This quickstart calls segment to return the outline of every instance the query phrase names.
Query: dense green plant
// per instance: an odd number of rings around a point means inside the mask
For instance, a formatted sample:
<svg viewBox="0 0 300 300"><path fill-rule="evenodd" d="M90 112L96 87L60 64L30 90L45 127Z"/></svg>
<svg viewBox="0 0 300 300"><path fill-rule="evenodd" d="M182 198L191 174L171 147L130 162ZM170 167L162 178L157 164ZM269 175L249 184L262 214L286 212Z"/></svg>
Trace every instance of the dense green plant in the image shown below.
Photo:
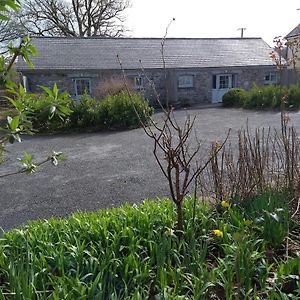
<svg viewBox="0 0 300 300"><path fill-rule="evenodd" d="M66 219L31 222L25 227L7 232L0 241L0 298L33 299L75 299L83 297L91 299L174 299L211 299L217 294L226 299L257 299L255 293L266 294L265 299L273 293L275 298L278 288L283 285L285 273L291 273L299 277L299 261L291 259L283 263L278 256L271 265L266 258L266 242L257 235L257 230L245 216L242 208L237 206L218 212L208 205L197 201L195 208L193 199L188 199L184 202L186 215L185 234L184 239L179 239L173 231L176 213L174 205L168 200L148 201L139 206L128 206L91 213L78 213ZM294 284L291 289L286 288L286 293L292 294L296 297L300 295ZM277 271L281 279L270 285L268 278L274 275ZM217 229L222 233L217 236L212 233Z"/></svg>
<svg viewBox="0 0 300 300"><path fill-rule="evenodd" d="M235 88L230 90L226 93L223 95L222 102L224 107L242 107L247 100L248 95L246 91L243 89L239 88Z"/></svg>
<svg viewBox="0 0 300 300"><path fill-rule="evenodd" d="M300 107L300 85L298 84L294 84L289 87L288 92L286 107L289 109L299 109Z"/></svg>
<svg viewBox="0 0 300 300"><path fill-rule="evenodd" d="M244 107L247 108L263 109L270 108L279 108L280 106L280 101L283 95L286 93L287 89L280 86L269 85L260 87L256 86L251 87L253 88L248 92L248 96L247 99L244 103Z"/></svg>
<svg viewBox="0 0 300 300"><path fill-rule="evenodd" d="M67 92L60 93L56 84L54 85L52 90L43 86L39 86L45 93L37 94L27 93L21 85L17 86L11 83L8 87L8 92L15 97L8 97L9 100L17 110L23 120L30 120L32 126L36 131L55 130L65 127L68 122L68 118L72 112L71 108L73 101Z"/></svg>
<svg viewBox="0 0 300 300"><path fill-rule="evenodd" d="M109 128L135 128L141 126L141 121L144 125L148 123L149 119L153 112L153 109L149 105L147 101L142 99L138 93L133 94L130 96L125 90L115 95L110 95L106 97L100 102L99 113L99 118L104 127Z"/></svg>
<svg viewBox="0 0 300 300"><path fill-rule="evenodd" d="M259 109L280 108L281 102L282 97L285 97L285 105L287 109L299 109L300 105L300 84L293 84L289 88L276 85L259 86L255 85L248 91L239 88L233 89L224 94L223 99L223 105L226 107L243 107L249 109Z"/></svg>
<svg viewBox="0 0 300 300"><path fill-rule="evenodd" d="M74 102L72 109L73 112L70 117L72 127L87 127L115 129L135 128L147 123L154 110L149 105L147 101L142 99L140 95L136 93L129 96L125 90L116 94L110 95L101 100L97 100L86 94L82 96L79 102Z"/></svg>
<svg viewBox="0 0 300 300"><path fill-rule="evenodd" d="M96 100L86 93L80 98L79 102L74 101L72 108L72 113L70 116L70 126L75 127L85 127L100 126L99 113L99 101Z"/></svg>
<svg viewBox="0 0 300 300"><path fill-rule="evenodd" d="M29 97L26 104L27 108L31 115L33 126L36 130L42 131L47 130L57 130L64 127L68 124L69 118L68 118L72 112L71 108L73 101L67 92L60 93L56 84L55 83L52 90L44 86L40 86L44 93L36 95L32 95L32 97Z"/></svg>

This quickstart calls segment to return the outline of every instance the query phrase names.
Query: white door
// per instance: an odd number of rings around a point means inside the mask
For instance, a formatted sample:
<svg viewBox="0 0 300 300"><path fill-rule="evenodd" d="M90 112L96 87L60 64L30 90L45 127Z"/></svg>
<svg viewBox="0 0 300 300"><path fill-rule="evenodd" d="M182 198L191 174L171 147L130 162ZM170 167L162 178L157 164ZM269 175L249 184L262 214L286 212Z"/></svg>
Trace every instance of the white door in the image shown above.
<svg viewBox="0 0 300 300"><path fill-rule="evenodd" d="M222 98L224 94L232 88L232 74L220 74L216 76L215 88L212 91L212 103L218 103L222 102Z"/></svg>

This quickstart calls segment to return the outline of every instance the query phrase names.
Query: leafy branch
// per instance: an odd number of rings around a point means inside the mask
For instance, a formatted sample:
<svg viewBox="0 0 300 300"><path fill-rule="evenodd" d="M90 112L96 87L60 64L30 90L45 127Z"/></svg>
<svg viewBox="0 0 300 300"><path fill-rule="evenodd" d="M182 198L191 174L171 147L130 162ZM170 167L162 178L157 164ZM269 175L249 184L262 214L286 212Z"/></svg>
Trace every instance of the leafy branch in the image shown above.
<svg viewBox="0 0 300 300"><path fill-rule="evenodd" d="M9 173L1 174L0 173L0 178L8 177L11 176L24 173L29 174L35 173L37 170L37 168L49 162L50 162L55 166L57 166L59 161L60 161L64 160L63 153L61 152L53 152L53 154L49 156L45 159L41 161L37 162L34 162L32 157L29 153L25 152L24 154L24 158L18 158L18 160L21 164L24 167L20 169Z"/></svg>

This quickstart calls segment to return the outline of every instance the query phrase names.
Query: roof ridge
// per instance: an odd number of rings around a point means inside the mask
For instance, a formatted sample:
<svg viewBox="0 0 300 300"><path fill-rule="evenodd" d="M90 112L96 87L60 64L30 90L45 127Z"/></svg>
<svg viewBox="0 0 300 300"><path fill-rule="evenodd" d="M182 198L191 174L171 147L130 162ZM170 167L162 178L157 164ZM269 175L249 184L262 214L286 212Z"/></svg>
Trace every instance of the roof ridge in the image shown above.
<svg viewBox="0 0 300 300"><path fill-rule="evenodd" d="M158 37L103 37L99 36L87 37L64 37L44 36L31 36L31 38L38 39L67 39L72 40L70 39L79 40L85 40L89 39L94 40L100 39L98 40L152 40L161 40L164 38ZM214 37L208 37L210 38L204 37L201 38L197 37L168 37L170 38L166 38L166 40L240 40L259 39L263 39L260 37L242 37L244 38L238 37L218 37L220 38Z"/></svg>

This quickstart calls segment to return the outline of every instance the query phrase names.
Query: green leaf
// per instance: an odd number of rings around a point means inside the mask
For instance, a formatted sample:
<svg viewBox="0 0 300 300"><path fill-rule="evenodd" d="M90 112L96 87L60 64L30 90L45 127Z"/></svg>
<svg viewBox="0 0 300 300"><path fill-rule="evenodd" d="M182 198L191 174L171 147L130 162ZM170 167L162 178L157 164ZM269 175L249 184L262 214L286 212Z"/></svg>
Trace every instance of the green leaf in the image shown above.
<svg viewBox="0 0 300 300"><path fill-rule="evenodd" d="M53 94L51 90L47 87L45 86L40 85L37 87L39 87L51 98L53 98Z"/></svg>
<svg viewBox="0 0 300 300"><path fill-rule="evenodd" d="M56 100L58 97L58 88L56 83L55 82L53 89L53 94Z"/></svg>
<svg viewBox="0 0 300 300"><path fill-rule="evenodd" d="M2 14L0 14L0 20L6 21L9 20L9 17L6 16Z"/></svg>
<svg viewBox="0 0 300 300"><path fill-rule="evenodd" d="M10 129L13 131L16 131L17 127L18 128L20 120L20 117L19 116L15 116L11 121L9 125L10 125Z"/></svg>
<svg viewBox="0 0 300 300"><path fill-rule="evenodd" d="M24 96L25 94L25 90L23 86L22 85L21 83L19 86L19 92L20 96Z"/></svg>
<svg viewBox="0 0 300 300"><path fill-rule="evenodd" d="M2 1L5 3L3 4L9 7L15 11L19 9L20 7L18 3L16 1L12 0L8 0L6 1Z"/></svg>

